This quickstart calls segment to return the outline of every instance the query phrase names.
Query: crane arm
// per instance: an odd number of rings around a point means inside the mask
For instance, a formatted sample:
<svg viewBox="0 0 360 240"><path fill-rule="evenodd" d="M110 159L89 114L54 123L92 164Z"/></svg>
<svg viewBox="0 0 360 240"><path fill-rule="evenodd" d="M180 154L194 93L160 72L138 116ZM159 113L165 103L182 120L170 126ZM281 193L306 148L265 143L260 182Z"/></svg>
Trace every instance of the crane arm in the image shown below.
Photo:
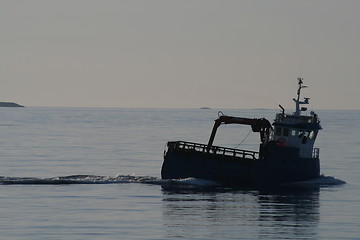
<svg viewBox="0 0 360 240"><path fill-rule="evenodd" d="M218 127L222 124L239 124L250 125L252 129L253 132L260 132L260 138L261 142L265 142L265 140L269 135L272 128L270 123L267 119L263 118L259 119L253 119L237 117L223 115L216 119L215 121L209 141L207 147L207 151L209 152L212 146Z"/></svg>

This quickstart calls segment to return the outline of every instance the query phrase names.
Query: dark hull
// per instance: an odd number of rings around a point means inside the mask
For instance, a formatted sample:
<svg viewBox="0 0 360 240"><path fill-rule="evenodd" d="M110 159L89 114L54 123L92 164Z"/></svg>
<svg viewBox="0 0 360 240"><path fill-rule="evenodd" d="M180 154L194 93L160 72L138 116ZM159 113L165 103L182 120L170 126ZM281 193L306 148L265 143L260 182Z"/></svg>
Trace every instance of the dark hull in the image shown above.
<svg viewBox="0 0 360 240"><path fill-rule="evenodd" d="M244 153L242 157L241 154L225 154L225 151L218 153L209 152L196 149L176 147L178 142L168 142L169 147L164 156L164 160L161 173L163 179L182 179L191 177L216 181L222 185L233 186L252 186L277 185L286 183L302 181L320 176L320 166L318 158L299 158L298 149L278 146L270 143L266 146L262 146L258 158Z"/></svg>

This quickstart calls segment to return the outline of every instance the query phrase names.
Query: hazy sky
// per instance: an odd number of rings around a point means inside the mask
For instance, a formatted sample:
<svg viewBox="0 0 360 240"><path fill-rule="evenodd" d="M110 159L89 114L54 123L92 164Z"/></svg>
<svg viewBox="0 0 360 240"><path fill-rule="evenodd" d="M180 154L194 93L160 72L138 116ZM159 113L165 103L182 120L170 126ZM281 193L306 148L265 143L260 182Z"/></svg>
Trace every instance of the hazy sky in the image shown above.
<svg viewBox="0 0 360 240"><path fill-rule="evenodd" d="M195 108L205 106L217 108L277 108L278 103L287 108L294 108L292 100L296 93L297 77L302 76L309 87L303 93L311 99L310 109L360 109L360 1L336 0L285 0L281 1L201 0L127 0L0 0L0 101L13 101L28 106L126 107L144 107Z"/></svg>

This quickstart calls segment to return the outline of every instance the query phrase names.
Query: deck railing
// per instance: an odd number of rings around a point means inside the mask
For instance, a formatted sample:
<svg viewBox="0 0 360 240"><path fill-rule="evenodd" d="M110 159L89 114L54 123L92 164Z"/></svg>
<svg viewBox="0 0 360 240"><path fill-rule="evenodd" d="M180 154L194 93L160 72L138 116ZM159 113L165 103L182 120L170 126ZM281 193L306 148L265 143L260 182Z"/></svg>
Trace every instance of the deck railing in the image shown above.
<svg viewBox="0 0 360 240"><path fill-rule="evenodd" d="M249 159L254 159L252 160L258 159L259 154L258 152L245 150L230 148L216 146L212 146L209 152L209 153L219 155L237 157ZM202 152L206 153L207 151L207 145L203 144L190 142L180 141L177 141L173 142L168 142L167 147L170 149L177 149L190 150L198 152Z"/></svg>
<svg viewBox="0 0 360 240"><path fill-rule="evenodd" d="M319 158L319 150L320 152L319 148L313 148L312 158L317 158L315 159Z"/></svg>

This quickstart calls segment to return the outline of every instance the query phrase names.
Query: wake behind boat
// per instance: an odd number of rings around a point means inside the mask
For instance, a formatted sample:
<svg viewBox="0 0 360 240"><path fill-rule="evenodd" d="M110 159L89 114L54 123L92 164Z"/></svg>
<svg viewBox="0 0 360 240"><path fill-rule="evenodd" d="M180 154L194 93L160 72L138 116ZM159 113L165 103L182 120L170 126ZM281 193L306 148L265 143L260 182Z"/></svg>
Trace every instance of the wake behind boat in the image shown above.
<svg viewBox="0 0 360 240"><path fill-rule="evenodd" d="M319 149L314 146L318 131L322 129L319 118L314 112L310 112L310 115L302 115L307 109L301 105L309 104L309 98L305 98L301 102L300 97L301 90L307 86L303 86L303 78L298 78L298 85L297 98L293 99L296 106L294 114L285 114L284 108L280 105L282 112L277 114L272 125L266 118L258 119L254 119L222 115L216 120L210 136L208 144L180 141L172 141L167 143L167 148L164 154L164 160L161 171L162 179L175 179L196 178L214 181L222 185L239 186L252 186L275 185L309 180L320 176L320 170ZM218 127L223 124L241 124L250 125L254 132L259 132L260 136L260 144L258 152L217 146L212 146Z"/></svg>

